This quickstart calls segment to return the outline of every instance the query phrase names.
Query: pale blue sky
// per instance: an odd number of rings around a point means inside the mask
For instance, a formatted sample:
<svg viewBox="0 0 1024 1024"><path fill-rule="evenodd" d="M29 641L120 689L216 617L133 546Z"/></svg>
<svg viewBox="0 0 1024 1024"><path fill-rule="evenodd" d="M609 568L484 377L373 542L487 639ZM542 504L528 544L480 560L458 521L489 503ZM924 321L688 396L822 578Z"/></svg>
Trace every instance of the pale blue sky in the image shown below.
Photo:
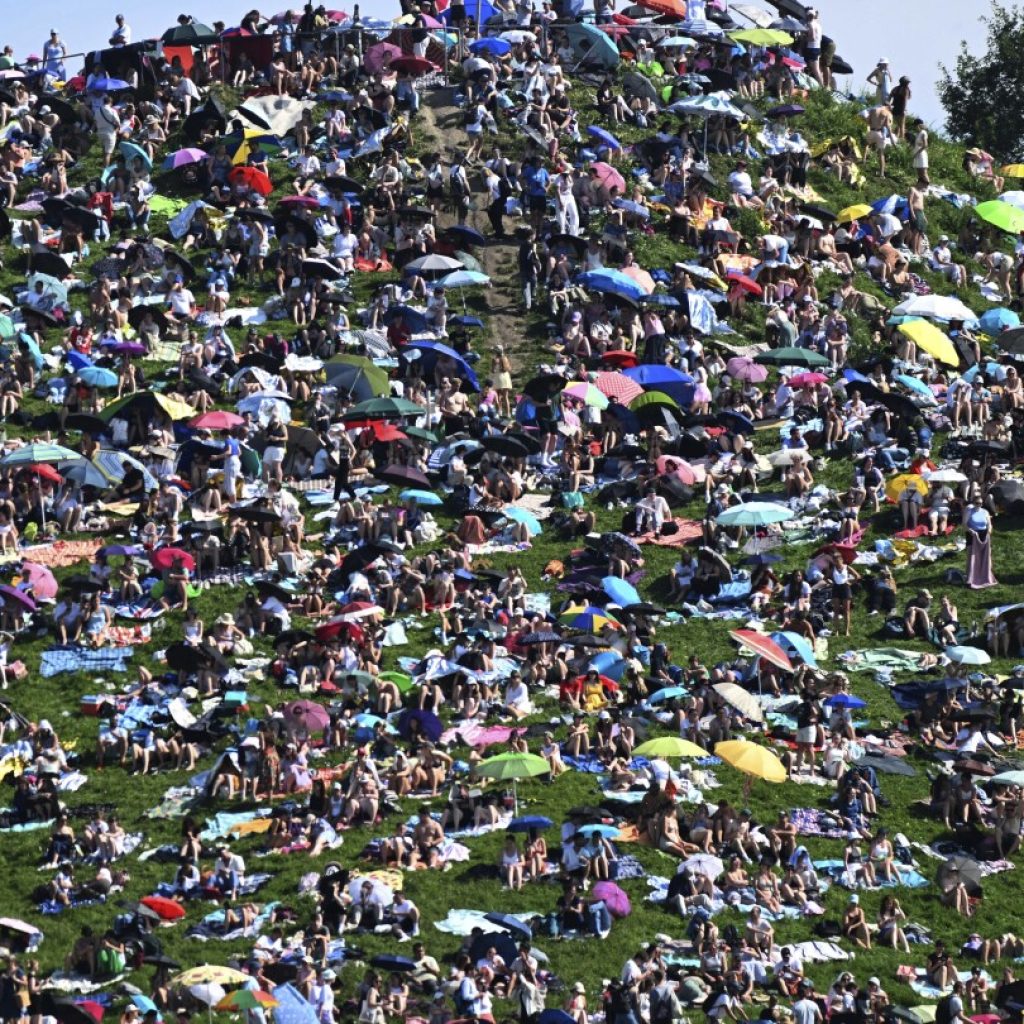
<svg viewBox="0 0 1024 1024"><path fill-rule="evenodd" d="M817 0L825 31L838 41L840 53L856 68L851 87L859 89L878 57L889 57L895 73L910 76L914 93L913 109L929 122L940 123L943 115L934 93L938 62L952 63L963 37L977 50L985 37L979 18L989 10L988 0ZM182 10L207 23L219 19L232 24L255 5L249 0L180 0L164 5L147 0L121 0L110 6L91 1L72 3L65 0L6 0L0 43L13 45L19 58L39 49L53 27L59 30L72 53L104 45L113 28L115 13L125 13L136 40L161 34ZM364 0L360 10L367 16L394 17L398 10L398 0ZM269 16L285 8L285 0L280 0L280 6L260 8ZM351 9L351 0L339 0L326 6Z"/></svg>

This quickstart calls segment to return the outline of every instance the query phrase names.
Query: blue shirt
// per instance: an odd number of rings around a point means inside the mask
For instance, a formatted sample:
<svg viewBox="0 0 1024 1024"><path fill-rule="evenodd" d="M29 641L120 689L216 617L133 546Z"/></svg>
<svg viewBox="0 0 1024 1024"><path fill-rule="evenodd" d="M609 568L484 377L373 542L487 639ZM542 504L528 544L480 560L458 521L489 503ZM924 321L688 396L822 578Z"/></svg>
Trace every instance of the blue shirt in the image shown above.
<svg viewBox="0 0 1024 1024"><path fill-rule="evenodd" d="M523 175L526 182L528 194L532 196L539 196L546 194L546 188L549 182L549 174L544 168L540 168L523 169Z"/></svg>

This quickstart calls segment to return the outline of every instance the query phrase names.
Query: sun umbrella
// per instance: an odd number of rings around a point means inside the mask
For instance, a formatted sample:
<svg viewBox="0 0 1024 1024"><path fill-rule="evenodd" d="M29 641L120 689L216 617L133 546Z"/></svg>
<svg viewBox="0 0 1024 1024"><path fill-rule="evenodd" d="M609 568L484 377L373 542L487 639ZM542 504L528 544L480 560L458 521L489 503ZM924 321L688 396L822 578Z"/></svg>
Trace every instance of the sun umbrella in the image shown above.
<svg viewBox="0 0 1024 1024"><path fill-rule="evenodd" d="M994 784L1024 787L1024 770L1008 770L992 777L989 781Z"/></svg>
<svg viewBox="0 0 1024 1024"><path fill-rule="evenodd" d="M655 464L659 474L669 477L675 477L688 486L693 486L697 481L697 475L694 469L689 463L674 456L660 456Z"/></svg>
<svg viewBox="0 0 1024 1024"><path fill-rule="evenodd" d="M435 70L436 66L431 60L410 55L406 55L393 59L389 65L390 69L414 76L423 75Z"/></svg>
<svg viewBox="0 0 1024 1024"><path fill-rule="evenodd" d="M626 918L631 912L631 903L626 893L616 884L610 881L600 881L594 885L592 892L593 898L603 901L614 918Z"/></svg>
<svg viewBox="0 0 1024 1024"><path fill-rule="evenodd" d="M597 269L577 275L575 282L592 291L615 295L630 301L638 301L647 293L637 282L619 270L608 268Z"/></svg>
<svg viewBox="0 0 1024 1024"><path fill-rule="evenodd" d="M492 911L484 915L485 920L498 926L502 929L513 934L518 939L530 940L533 935L530 926L513 915Z"/></svg>
<svg viewBox="0 0 1024 1024"><path fill-rule="evenodd" d="M960 320L967 324L974 323L977 319L973 311L954 295L944 295L930 294L915 296L897 305L892 311L895 316L922 317L943 321Z"/></svg>
<svg viewBox="0 0 1024 1024"><path fill-rule="evenodd" d="M608 398L594 385L584 382L577 382L564 389L562 393L563 395L576 400L587 406L599 409L605 409L608 405Z"/></svg>
<svg viewBox="0 0 1024 1024"><path fill-rule="evenodd" d="M153 911L164 921L175 921L184 918L186 914L184 907L176 901L160 896L148 896L142 898L139 902Z"/></svg>
<svg viewBox="0 0 1024 1024"><path fill-rule="evenodd" d="M87 366L78 371L77 377L89 387L100 388L112 388L118 385L118 375L109 369L96 366Z"/></svg>
<svg viewBox="0 0 1024 1024"><path fill-rule="evenodd" d="M909 338L921 349L947 365L955 367L959 365L959 356L950 338L943 333L939 328L926 319L908 321L898 325L897 329Z"/></svg>
<svg viewBox="0 0 1024 1024"><path fill-rule="evenodd" d="M285 721L291 725L309 733L316 733L324 731L330 725L330 714L325 707L310 700L300 699L284 705L283 712Z"/></svg>
<svg viewBox="0 0 1024 1024"><path fill-rule="evenodd" d="M32 562L22 562L21 573L22 580L30 586L32 595L36 598L46 600L56 598L58 591L58 584L52 572L48 567Z"/></svg>
<svg viewBox="0 0 1024 1024"><path fill-rule="evenodd" d="M273 191L273 185L267 174L251 166L244 165L232 168L228 175L228 179L231 184L241 184L260 195L267 198Z"/></svg>
<svg viewBox="0 0 1024 1024"><path fill-rule="evenodd" d="M58 463L66 461L79 462L84 459L80 454L60 445L40 442L26 445L11 451L0 460L0 465L9 466L21 466L36 463Z"/></svg>
<svg viewBox="0 0 1024 1024"><path fill-rule="evenodd" d="M1017 313L1004 307L998 307L986 311L979 320L979 325L982 331L991 337L998 337L1003 331L1016 328L1021 326L1021 320Z"/></svg>
<svg viewBox="0 0 1024 1024"><path fill-rule="evenodd" d="M633 750L633 755L652 758L689 757L702 758L708 756L708 752L693 742L674 736L664 736L649 740L641 744Z"/></svg>
<svg viewBox="0 0 1024 1024"><path fill-rule="evenodd" d="M390 61L403 55L401 48L391 43L382 42L369 47L366 51L363 61L364 66L371 75L381 71Z"/></svg>
<svg viewBox="0 0 1024 1024"><path fill-rule="evenodd" d="M688 692L684 687L678 686L671 686L669 687L664 687L648 697L648 704L659 703L663 701L675 699L686 696Z"/></svg>
<svg viewBox="0 0 1024 1024"><path fill-rule="evenodd" d="M1024 211L1013 205L1001 200L991 200L977 205L973 212L981 219L1007 233L1016 234L1024 229Z"/></svg>
<svg viewBox="0 0 1024 1024"><path fill-rule="evenodd" d="M814 350L791 347L783 347L758 354L755 358L756 363L764 365L786 366L788 365L808 367L823 367L829 365L829 359Z"/></svg>
<svg viewBox="0 0 1024 1024"><path fill-rule="evenodd" d="M549 818L537 815L512 819L509 823L505 831L516 833L520 832L525 833L533 829L543 830L551 827L555 823Z"/></svg>
<svg viewBox="0 0 1024 1024"><path fill-rule="evenodd" d="M20 605L28 611L35 611L37 606L35 601L26 591L13 586L4 584L0 586L0 599L2 599L2 603L6 604L8 599Z"/></svg>
<svg viewBox="0 0 1024 1024"><path fill-rule="evenodd" d="M826 699L825 703L833 707L839 707L851 709L859 709L867 706L867 702L856 696L849 694L842 693L833 695Z"/></svg>
<svg viewBox="0 0 1024 1024"><path fill-rule="evenodd" d="M569 628L589 633L597 633L608 627L615 629L621 628L621 623L613 617L592 606L572 607L560 615L560 622Z"/></svg>
<svg viewBox="0 0 1024 1024"><path fill-rule="evenodd" d="M735 380L757 383L762 383L767 379L768 373L766 368L754 362L752 358L744 356L730 358L727 364L727 372Z"/></svg>
<svg viewBox="0 0 1024 1024"><path fill-rule="evenodd" d="M268 992L257 989L243 988L228 994L213 1007L220 1012L242 1012L262 1008L272 1008L279 1005L278 1000Z"/></svg>
<svg viewBox="0 0 1024 1024"><path fill-rule="evenodd" d="M811 387L828 382L827 376L819 372L804 372L791 376L789 383L798 387Z"/></svg>
<svg viewBox="0 0 1024 1024"><path fill-rule="evenodd" d="M202 984L213 984L229 986L246 984L250 980L250 976L240 971L225 966L210 964L204 964L186 970L172 979L174 984L185 987Z"/></svg>
<svg viewBox="0 0 1024 1024"><path fill-rule="evenodd" d="M409 262L403 269L404 273L411 271L425 277L430 276L442 276L447 273L463 269L463 263L459 260L436 253L432 253Z"/></svg>
<svg viewBox="0 0 1024 1024"><path fill-rule="evenodd" d="M174 151L166 156L163 163L164 169L171 170L203 162L208 159L208 154L202 150L191 146Z"/></svg>
<svg viewBox="0 0 1024 1024"><path fill-rule="evenodd" d="M565 24L564 30L572 46L576 57L580 64L595 64L608 68L613 68L620 62L619 51L613 40L595 25L580 22Z"/></svg>
<svg viewBox="0 0 1024 1024"><path fill-rule="evenodd" d="M731 740L717 743L714 753L736 769L748 775L774 783L784 782L787 777L786 769L775 754L763 746L746 740Z"/></svg>
<svg viewBox="0 0 1024 1024"><path fill-rule="evenodd" d="M615 397L621 405L627 406L644 393L642 387L623 373L608 371L596 373L594 380L594 385L609 398Z"/></svg>
<svg viewBox="0 0 1024 1024"><path fill-rule="evenodd" d="M730 32L728 35L733 41L759 47L780 46L788 46L794 41L792 36L787 32L775 29L755 28Z"/></svg>
<svg viewBox="0 0 1024 1024"><path fill-rule="evenodd" d="M456 289L479 286L489 286L492 280L485 274L473 271L463 270L456 270L438 279L438 285L451 289Z"/></svg>
<svg viewBox="0 0 1024 1024"><path fill-rule="evenodd" d="M770 502L745 502L732 507L721 513L716 519L716 523L723 526L732 527L742 526L755 527L788 521L794 517L794 512L785 506Z"/></svg>
<svg viewBox="0 0 1024 1024"><path fill-rule="evenodd" d="M954 645L946 648L945 653L950 660L959 664L975 666L985 665L991 663L991 657L987 652L979 648L971 646Z"/></svg>
<svg viewBox="0 0 1024 1024"><path fill-rule="evenodd" d="M152 160L146 151L139 146L126 140L121 140L118 144L119 151L124 155L130 167L134 160L139 160L146 170L152 170Z"/></svg>
<svg viewBox="0 0 1024 1024"><path fill-rule="evenodd" d="M717 878L724 872L724 864L721 859L709 854L696 854L683 861L680 867L688 870L692 873L702 875L712 880Z"/></svg>
<svg viewBox="0 0 1024 1024"><path fill-rule="evenodd" d="M981 882L982 878L980 863L972 858L958 855L949 857L944 864L939 867L937 881L944 892L948 892L963 884L969 895L980 896L982 892Z"/></svg>
<svg viewBox="0 0 1024 1024"><path fill-rule="evenodd" d="M602 161L598 161L591 164L592 170L597 181L607 189L616 188L620 195L625 191L625 181L621 174L614 168L610 165Z"/></svg>
<svg viewBox="0 0 1024 1024"><path fill-rule="evenodd" d="M747 718L753 721L760 722L764 720L763 712L757 699L750 693L735 683L719 683L713 687L720 697Z"/></svg>
<svg viewBox="0 0 1024 1024"><path fill-rule="evenodd" d="M536 777L549 774L551 770L549 763L545 758L533 754L509 751L479 763L476 769L477 775L501 781L511 780L513 784L514 806L516 813L518 807L516 787L517 780Z"/></svg>
<svg viewBox="0 0 1024 1024"><path fill-rule="evenodd" d="M772 664L786 671L792 671L793 667L789 658L775 640L765 634L749 629L738 629L730 631L729 636L736 642Z"/></svg>
<svg viewBox="0 0 1024 1024"><path fill-rule="evenodd" d="M187 423L194 429L203 429L220 431L229 430L242 425L246 422L244 418L229 412L217 410L202 414Z"/></svg>
<svg viewBox="0 0 1024 1024"><path fill-rule="evenodd" d="M790 657L792 652L804 663L813 668L818 666L811 645L802 635L792 631L777 631L770 634L770 638Z"/></svg>

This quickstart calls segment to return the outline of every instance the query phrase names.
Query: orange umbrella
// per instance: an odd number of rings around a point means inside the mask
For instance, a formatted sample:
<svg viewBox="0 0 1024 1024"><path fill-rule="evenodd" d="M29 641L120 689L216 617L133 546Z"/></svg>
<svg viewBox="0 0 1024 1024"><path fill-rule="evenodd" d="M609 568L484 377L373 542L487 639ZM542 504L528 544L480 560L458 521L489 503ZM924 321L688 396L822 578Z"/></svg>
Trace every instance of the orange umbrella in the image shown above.
<svg viewBox="0 0 1024 1024"><path fill-rule="evenodd" d="M635 265L632 265L621 268L621 272L633 280L649 294L653 293L655 289L655 283L650 273L641 267Z"/></svg>
<svg viewBox="0 0 1024 1024"><path fill-rule="evenodd" d="M640 5L661 14L685 19L687 15L687 6L684 0L639 0Z"/></svg>
<svg viewBox="0 0 1024 1024"><path fill-rule="evenodd" d="M793 671L792 663L783 649L770 637L752 630L744 629L730 631L729 636L737 642L772 664L786 671Z"/></svg>

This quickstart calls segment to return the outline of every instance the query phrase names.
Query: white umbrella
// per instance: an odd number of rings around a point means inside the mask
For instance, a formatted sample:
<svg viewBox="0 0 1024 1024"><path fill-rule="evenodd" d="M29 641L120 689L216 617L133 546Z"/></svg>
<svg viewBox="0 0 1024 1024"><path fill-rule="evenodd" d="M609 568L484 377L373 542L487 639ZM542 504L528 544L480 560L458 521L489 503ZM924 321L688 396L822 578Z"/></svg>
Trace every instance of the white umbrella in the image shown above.
<svg viewBox="0 0 1024 1024"><path fill-rule="evenodd" d="M194 998L208 1007L211 1007L215 1005L226 996L226 991L220 984L212 983L190 985L188 990Z"/></svg>
<svg viewBox="0 0 1024 1024"><path fill-rule="evenodd" d="M931 294L911 298L895 307L893 314L899 316L916 316L944 321L959 320L970 322L977 320L976 314L956 297Z"/></svg>
<svg viewBox="0 0 1024 1024"><path fill-rule="evenodd" d="M944 468L933 471L932 473L926 472L922 474L929 483L961 483L967 480L966 475L952 468Z"/></svg>
<svg viewBox="0 0 1024 1024"><path fill-rule="evenodd" d="M381 899L385 906L390 905L393 900L393 893L391 888L378 879L365 876L356 876L349 882L349 893L353 900L359 900L364 882L370 882L373 887L373 893Z"/></svg>
<svg viewBox="0 0 1024 1024"><path fill-rule="evenodd" d="M976 647L958 645L946 648L945 653L950 660L961 665L970 665L979 666L991 663L991 656L985 651Z"/></svg>
<svg viewBox="0 0 1024 1024"><path fill-rule="evenodd" d="M720 858L707 854L698 854L690 857L681 864L681 869L688 869L693 873L703 875L713 880L721 875L724 870L724 863Z"/></svg>
<svg viewBox="0 0 1024 1024"><path fill-rule="evenodd" d="M754 696L735 683L720 683L713 686L714 691L725 701L747 718L753 721L764 722L764 715L760 704Z"/></svg>
<svg viewBox="0 0 1024 1024"><path fill-rule="evenodd" d="M1000 200L1020 209L1024 209L1024 191L1016 190L1003 193L999 197Z"/></svg>

